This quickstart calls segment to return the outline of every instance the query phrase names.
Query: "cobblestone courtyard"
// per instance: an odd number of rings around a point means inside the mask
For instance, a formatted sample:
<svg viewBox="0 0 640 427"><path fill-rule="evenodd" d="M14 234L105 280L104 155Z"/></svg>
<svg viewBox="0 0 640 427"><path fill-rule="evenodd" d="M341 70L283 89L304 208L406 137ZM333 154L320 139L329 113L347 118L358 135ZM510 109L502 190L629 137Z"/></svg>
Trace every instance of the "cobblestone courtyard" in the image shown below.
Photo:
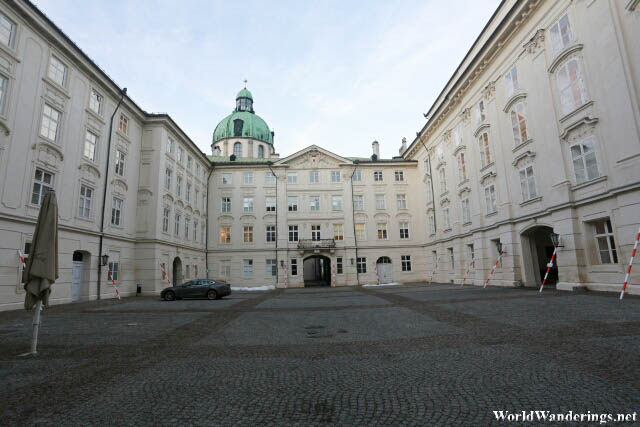
<svg viewBox="0 0 640 427"><path fill-rule="evenodd" d="M143 297L55 306L44 311L38 358L18 358L29 346L30 314L24 311L0 313L0 405L3 425L36 424L72 425L187 424L203 425L312 424L323 425L494 424L493 410L547 410L561 412L629 413L640 410L640 299L629 296L621 303L615 294L565 293L549 289L542 295L532 290L465 287L450 285L408 285L393 287L359 288L295 289L233 294L221 301L185 300L165 303L157 298Z"/></svg>

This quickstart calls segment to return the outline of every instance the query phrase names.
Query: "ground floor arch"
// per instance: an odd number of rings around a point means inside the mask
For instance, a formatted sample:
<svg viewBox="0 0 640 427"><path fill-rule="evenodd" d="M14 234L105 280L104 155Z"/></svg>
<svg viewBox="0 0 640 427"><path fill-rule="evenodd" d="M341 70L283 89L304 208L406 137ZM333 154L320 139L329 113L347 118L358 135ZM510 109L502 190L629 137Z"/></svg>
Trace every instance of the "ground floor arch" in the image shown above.
<svg viewBox="0 0 640 427"><path fill-rule="evenodd" d="M382 256L377 259L376 264L377 271L379 283L393 283L393 267L392 262L390 258L386 256Z"/></svg>
<svg viewBox="0 0 640 427"><path fill-rule="evenodd" d="M182 272L182 263L180 258L176 257L173 261L173 270L172 268L173 273L173 277L172 284L175 286L180 285L182 282L183 277Z"/></svg>
<svg viewBox="0 0 640 427"><path fill-rule="evenodd" d="M523 281L526 286L536 287L541 285L543 279L547 268L547 264L550 260L554 249L551 236L554 231L552 227L541 225L526 230L521 234L522 250L522 257L524 276ZM558 253L556 256L545 285L555 286L558 281Z"/></svg>
<svg viewBox="0 0 640 427"><path fill-rule="evenodd" d="M331 286L331 259L325 256L319 255L313 255L303 259L303 273L304 285L305 287L318 286Z"/></svg>

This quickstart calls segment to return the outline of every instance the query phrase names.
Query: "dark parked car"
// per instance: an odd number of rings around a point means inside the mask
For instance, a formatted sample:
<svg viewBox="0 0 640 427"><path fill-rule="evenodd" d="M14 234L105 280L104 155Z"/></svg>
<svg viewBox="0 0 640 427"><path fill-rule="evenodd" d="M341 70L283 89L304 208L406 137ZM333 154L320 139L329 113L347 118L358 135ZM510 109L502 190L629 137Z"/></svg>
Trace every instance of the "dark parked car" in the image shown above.
<svg viewBox="0 0 640 427"><path fill-rule="evenodd" d="M162 290L160 296L167 301L172 301L176 299L187 298L201 298L205 297L211 300L230 295L231 291L230 285L225 282L207 279L195 279L176 286L169 287Z"/></svg>

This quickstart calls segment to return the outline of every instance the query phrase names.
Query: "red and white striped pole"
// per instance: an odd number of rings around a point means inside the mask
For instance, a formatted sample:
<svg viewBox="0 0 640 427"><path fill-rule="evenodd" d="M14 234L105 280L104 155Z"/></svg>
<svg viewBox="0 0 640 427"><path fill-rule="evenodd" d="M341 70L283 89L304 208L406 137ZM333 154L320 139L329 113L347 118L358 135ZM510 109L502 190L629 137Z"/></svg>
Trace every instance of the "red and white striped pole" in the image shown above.
<svg viewBox="0 0 640 427"><path fill-rule="evenodd" d="M620 300L624 299L624 295L629 279L630 273L632 268L633 260L635 256L639 240L640 240L640 229L639 229L634 245L628 267L625 277L622 290L620 296Z"/></svg>
<svg viewBox="0 0 640 427"><path fill-rule="evenodd" d="M114 279L113 278L112 271L109 266L108 269L108 277L112 282L112 284L115 288L116 295L120 301L120 299L121 299L119 290L116 284Z"/></svg>
<svg viewBox="0 0 640 427"><path fill-rule="evenodd" d="M373 261L375 262L372 262L373 267L376 273L376 276L377 284L380 284L379 273L378 274L377 262Z"/></svg>
<svg viewBox="0 0 640 427"><path fill-rule="evenodd" d="M164 277L162 278L166 278L169 285L170 286L171 286L171 282L168 275L165 270L163 263L160 262L160 268L162 273Z"/></svg>
<svg viewBox="0 0 640 427"><path fill-rule="evenodd" d="M434 275L437 270L438 263L439 259L437 256L434 268L432 272L432 274L429 280L429 284L431 284L433 280Z"/></svg>
<svg viewBox="0 0 640 427"><path fill-rule="evenodd" d="M24 269L26 268L26 264L25 259L23 255L20 250L17 250L18 255L23 268Z"/></svg>
<svg viewBox="0 0 640 427"><path fill-rule="evenodd" d="M336 268L337 267L333 266L331 268L331 276L332 274L331 280L332 286L335 287L336 285Z"/></svg>
<svg viewBox="0 0 640 427"><path fill-rule="evenodd" d="M462 282L461 286L464 286L465 283L468 275L472 266L473 266L474 261L472 260L469 264L469 265L465 273L465 275Z"/></svg>
<svg viewBox="0 0 640 427"><path fill-rule="evenodd" d="M544 285L545 285L550 271L553 266L553 264L556 254L558 246L554 246L554 250L550 261L547 265L547 269L539 291L540 293L543 291Z"/></svg>
<svg viewBox="0 0 640 427"><path fill-rule="evenodd" d="M501 252L496 262L492 268L484 284L483 288L487 288L486 287L490 280L492 276L500 261L502 256L502 252Z"/></svg>
<svg viewBox="0 0 640 427"><path fill-rule="evenodd" d="M288 270L287 263L282 262L281 266L283 270L283 276L284 280L285 288L288 288Z"/></svg>

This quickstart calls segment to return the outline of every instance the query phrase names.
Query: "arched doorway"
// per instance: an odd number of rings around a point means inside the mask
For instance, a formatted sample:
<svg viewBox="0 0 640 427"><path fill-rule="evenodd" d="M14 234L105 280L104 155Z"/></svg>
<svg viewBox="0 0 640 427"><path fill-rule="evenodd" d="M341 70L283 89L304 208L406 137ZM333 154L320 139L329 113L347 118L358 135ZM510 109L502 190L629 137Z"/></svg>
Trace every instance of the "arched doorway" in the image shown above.
<svg viewBox="0 0 640 427"><path fill-rule="evenodd" d="M380 283L393 283L393 268L391 258L384 256L377 259L376 265L378 277Z"/></svg>
<svg viewBox="0 0 640 427"><path fill-rule="evenodd" d="M318 286L330 286L331 282L331 261L329 257L318 255L313 255L303 260L303 275L305 287Z"/></svg>
<svg viewBox="0 0 640 427"><path fill-rule="evenodd" d="M547 264L550 260L554 249L551 237L553 230L550 226L537 226L526 230L521 234L523 266L524 272L524 282L525 286L535 287L540 286L546 272ZM558 280L558 255L556 252L556 256L545 285L555 286Z"/></svg>
<svg viewBox="0 0 640 427"><path fill-rule="evenodd" d="M175 286L180 285L182 282L183 277L182 276L182 263L180 259L181 258L176 257L173 262L173 281L172 285Z"/></svg>
<svg viewBox="0 0 640 427"><path fill-rule="evenodd" d="M89 252L83 251L76 251L73 253L72 264L72 302L84 300L89 300L89 280L90 262L91 256Z"/></svg>

